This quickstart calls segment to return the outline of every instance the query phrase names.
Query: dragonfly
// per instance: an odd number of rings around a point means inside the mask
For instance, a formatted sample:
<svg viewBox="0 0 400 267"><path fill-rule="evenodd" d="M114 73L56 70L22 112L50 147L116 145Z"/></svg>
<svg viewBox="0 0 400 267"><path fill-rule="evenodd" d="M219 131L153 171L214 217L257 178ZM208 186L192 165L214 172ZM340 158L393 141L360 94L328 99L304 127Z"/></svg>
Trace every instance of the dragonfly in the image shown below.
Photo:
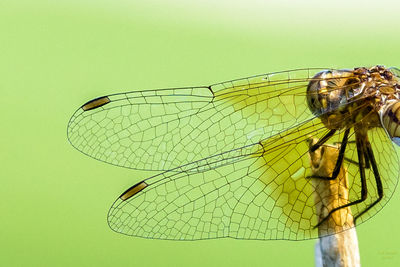
<svg viewBox="0 0 400 267"><path fill-rule="evenodd" d="M90 100L78 108L69 121L67 132L69 142L79 151L97 160L122 167L159 173L141 181L134 179L131 186L116 199L108 213L108 224L112 230L130 236L159 239L180 240L196 240L228 237L238 239L277 240L301 240L321 237L317 225L342 208L350 208L357 225L366 221L380 211L392 196L399 179L399 159L396 148L400 143L400 70L377 65L369 68L362 67L351 69L309 68L270 73L203 86L135 91L107 95ZM348 199L346 203L334 209L321 221L316 211L316 189L312 179L336 180L340 168L345 168L348 174ZM328 177L314 177L311 172L309 153L325 145L334 143L341 144L332 175ZM308 140L310 136L318 138L318 142L310 147ZM331 235L339 230L333 228L322 235Z"/></svg>

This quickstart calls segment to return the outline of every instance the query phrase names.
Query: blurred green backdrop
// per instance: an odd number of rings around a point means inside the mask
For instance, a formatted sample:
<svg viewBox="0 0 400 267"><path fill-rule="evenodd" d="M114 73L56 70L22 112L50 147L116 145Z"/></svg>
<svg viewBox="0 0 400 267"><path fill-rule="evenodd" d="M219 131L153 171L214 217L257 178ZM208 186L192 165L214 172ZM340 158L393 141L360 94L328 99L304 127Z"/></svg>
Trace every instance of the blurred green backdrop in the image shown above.
<svg viewBox="0 0 400 267"><path fill-rule="evenodd" d="M145 1L125 0L112 1L100 0L16 1L0 0L0 111L1 116L0 149L1 168L0 205L0 266L287 266L313 266L315 240L298 242L284 241L241 241L229 239L189 242L177 242L132 238L117 234L109 229L106 222L106 214L110 205L121 192L138 181L154 173L135 171L119 168L96 161L74 150L67 141L66 132L67 123L74 110L88 100L101 95L129 90L201 85L268 72L301 67L349 67L382 64L389 66L400 65L399 6L398 1L291 1L227 0L219 1L149 0ZM357 228L363 266L400 266L400 251L398 245L400 237L400 192L398 191L379 215Z"/></svg>

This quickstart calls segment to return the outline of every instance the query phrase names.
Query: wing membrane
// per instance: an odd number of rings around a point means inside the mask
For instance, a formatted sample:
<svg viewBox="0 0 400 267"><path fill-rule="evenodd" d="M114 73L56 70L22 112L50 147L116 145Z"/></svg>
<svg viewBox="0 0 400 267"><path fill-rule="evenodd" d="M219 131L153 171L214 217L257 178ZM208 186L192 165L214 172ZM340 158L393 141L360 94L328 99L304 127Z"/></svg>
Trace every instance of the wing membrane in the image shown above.
<svg viewBox="0 0 400 267"><path fill-rule="evenodd" d="M166 171L136 184L127 190L115 201L108 214L108 223L113 230L128 235L161 239L190 240L229 237L241 239L280 239L301 240L335 233L339 228L331 228L319 233L314 227L319 222L316 207L324 196L316 197L318 182L305 177L311 175L307 141L310 137L321 138L329 131L308 109L305 99L307 85L319 69L305 69L261 75L217 84L210 86L130 92L100 97L86 103L73 114L68 126L68 138L74 147L93 158L112 164L129 168ZM358 224L367 220L378 212L391 197L397 184L400 170L398 155L383 129L375 128L368 131L383 185L384 197L379 203L358 219ZM346 152L344 165L349 176L349 202L361 199L361 191L357 153L352 132ZM350 207L354 217L360 214L378 198L377 187L372 169L366 169L368 196L366 200ZM328 142L341 142L344 131L337 131ZM359 97L348 101L363 101Z"/></svg>
<svg viewBox="0 0 400 267"><path fill-rule="evenodd" d="M308 172L308 145L306 141L310 135L322 137L327 131L321 123L314 119L290 130L274 136L267 140L242 149L229 152L180 167L176 170L167 171L144 181L148 186L127 200L117 199L109 213L108 219L110 227L115 231L129 235L151 238L189 240L227 237L251 239L302 239L314 237L317 233L311 227L317 223L315 214L312 194L314 185L305 177ZM221 162L221 160L230 164L218 164L211 167L211 162Z"/></svg>
<svg viewBox="0 0 400 267"><path fill-rule="evenodd" d="M316 118L291 129L278 134L258 143L179 167L143 181L149 186L127 199L118 198L109 211L108 220L110 226L113 230L127 235L161 239L190 240L229 237L241 239L259 239L263 240L278 239L301 240L332 234L336 231L346 230L348 225L338 228L327 229L320 233L313 227L318 223L316 190L318 184L305 177L311 174L307 140L310 136L320 138L327 133L327 129ZM397 184L399 173L399 162L396 152L383 129L376 128L369 131L382 180L385 194L382 201L359 219L357 223L362 223L374 215L385 205L392 195ZM349 182L349 202L361 198L361 189L355 143L354 132L349 137L350 144L346 150L344 166L348 172ZM368 200L351 207L353 216L357 216L377 198L376 186L372 169L365 169L368 183ZM338 131L329 142L341 142L344 131Z"/></svg>
<svg viewBox="0 0 400 267"><path fill-rule="evenodd" d="M286 129L300 124L313 117L307 106L305 99L306 88L309 81L319 69L302 69L261 75L212 85L212 86L130 92L101 97L85 104L74 113L68 125L68 137L72 145L80 151L96 159L116 165L134 169L155 170L166 170L219 153L251 144L274 135Z"/></svg>

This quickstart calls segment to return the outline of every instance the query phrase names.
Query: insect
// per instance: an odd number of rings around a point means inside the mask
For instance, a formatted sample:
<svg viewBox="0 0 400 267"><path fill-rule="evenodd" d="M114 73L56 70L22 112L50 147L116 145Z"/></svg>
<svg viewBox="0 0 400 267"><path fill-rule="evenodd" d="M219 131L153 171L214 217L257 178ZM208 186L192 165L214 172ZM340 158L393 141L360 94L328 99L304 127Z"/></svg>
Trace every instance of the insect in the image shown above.
<svg viewBox="0 0 400 267"><path fill-rule="evenodd" d="M134 169L159 171L156 175L134 184L119 196L108 213L108 224L115 231L126 235L157 239L191 240L230 237L240 239L280 239L299 240L319 237L317 227L321 222L316 214L313 179L336 179L339 168L344 166L348 173L349 200L343 206L329 212L328 217L340 208L350 207L356 223L362 223L381 210L393 194L399 178L399 160L395 144L400 145L400 73L399 69L377 66L370 68L340 69L311 68L271 73L204 86L127 92L100 97L85 103L72 116L68 125L68 139L74 147L88 156L114 165ZM311 177L309 153L327 143L341 143L338 159L331 177ZM307 142L311 135L320 141L310 148ZM324 234L334 234L335 229Z"/></svg>

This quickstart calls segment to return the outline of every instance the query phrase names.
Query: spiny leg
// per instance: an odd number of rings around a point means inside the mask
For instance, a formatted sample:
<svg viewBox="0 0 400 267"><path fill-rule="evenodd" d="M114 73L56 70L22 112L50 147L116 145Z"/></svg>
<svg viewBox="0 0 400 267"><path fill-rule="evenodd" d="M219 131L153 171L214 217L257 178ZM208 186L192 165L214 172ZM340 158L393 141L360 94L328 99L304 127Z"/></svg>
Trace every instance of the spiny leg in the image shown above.
<svg viewBox="0 0 400 267"><path fill-rule="evenodd" d="M372 168L374 175L378 193L378 199L376 200L360 213L354 218L354 223L361 216L378 203L383 197L383 187L381 178L378 169L376 162L371 145L369 141L367 141L366 144L366 152L368 155Z"/></svg>
<svg viewBox="0 0 400 267"><path fill-rule="evenodd" d="M344 159L345 161L350 163L354 165L358 165L358 162L356 161L345 157Z"/></svg>
<svg viewBox="0 0 400 267"><path fill-rule="evenodd" d="M314 175L310 176L307 176L307 178L317 178L327 180L332 180L336 179L340 172L340 169L342 165L344 157L348 139L350 128L348 129L346 129L342 140L339 152L338 157L336 161L334 169L331 176L330 177L318 176ZM312 148L313 147L319 143L318 141L317 143L310 148L310 152ZM328 132L327 136L329 134ZM326 142L327 138L325 141Z"/></svg>
<svg viewBox="0 0 400 267"><path fill-rule="evenodd" d="M367 147L365 147L366 149L364 150L365 166L366 169L370 169L371 165L370 164L371 160L370 159L370 154L369 156L367 149L368 151Z"/></svg>
<svg viewBox="0 0 400 267"><path fill-rule="evenodd" d="M346 143L351 144L355 144L357 143L353 140L350 140ZM341 142L333 142L333 145L337 145L342 143Z"/></svg>
<svg viewBox="0 0 400 267"><path fill-rule="evenodd" d="M364 157L365 153L364 152L365 146L362 140L363 136L359 134L358 135L356 131L356 140L358 159L358 163L360 172L361 184L361 197L360 199L335 208L330 211L327 216L320 221L314 228L318 227L328 219L335 211L363 202L367 197L367 187L365 173Z"/></svg>
<svg viewBox="0 0 400 267"><path fill-rule="evenodd" d="M329 138L333 136L336 131L336 129L333 129L331 130L325 135L320 139L319 139L317 143L311 146L309 150L311 152L315 152L315 150L316 150L327 141L329 140Z"/></svg>
<svg viewBox="0 0 400 267"><path fill-rule="evenodd" d="M366 169L370 169L370 164L369 157L366 150L365 152L364 150L364 159L365 167ZM345 161L355 165L358 165L358 162L353 160L349 158L346 158L345 156L344 161ZM354 144L357 142L352 140L353 141L348 141L348 144ZM334 144L340 144L339 142L335 142Z"/></svg>
<svg viewBox="0 0 400 267"><path fill-rule="evenodd" d="M370 162L367 154L364 154L365 163L365 167L366 169L370 169ZM344 160L345 161L350 163L354 165L358 165L358 162L351 159L345 157Z"/></svg>

